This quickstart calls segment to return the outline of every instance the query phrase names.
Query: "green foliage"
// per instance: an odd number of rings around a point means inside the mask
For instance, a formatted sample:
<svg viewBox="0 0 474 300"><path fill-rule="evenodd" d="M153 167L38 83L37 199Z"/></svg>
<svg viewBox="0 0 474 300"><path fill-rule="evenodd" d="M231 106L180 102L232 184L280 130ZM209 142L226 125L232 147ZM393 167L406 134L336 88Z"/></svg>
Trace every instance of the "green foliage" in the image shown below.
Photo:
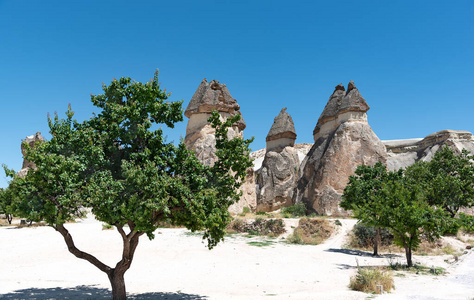
<svg viewBox="0 0 474 300"><path fill-rule="evenodd" d="M356 244L355 246L363 248L369 247L373 246L376 235L376 228L373 226L368 226L361 223L357 223L353 229L354 236L356 239ZM391 234L389 230L385 228L382 228L380 234L380 244L383 246L388 246L392 244L394 238L393 234Z"/></svg>
<svg viewBox="0 0 474 300"><path fill-rule="evenodd" d="M263 211L257 211L255 214L255 215L266 216L269 214Z"/></svg>
<svg viewBox="0 0 474 300"><path fill-rule="evenodd" d="M459 216L459 223L462 229L467 232L472 233L474 233L474 216L463 214L465 213L460 213Z"/></svg>
<svg viewBox="0 0 474 300"><path fill-rule="evenodd" d="M404 176L402 168L396 172L388 172L380 162L373 167L361 165L356 170L356 175L349 178L349 183L345 189L341 206L346 209L352 209L355 217L365 224L389 229L394 236L394 242L405 249L408 267L412 265L412 251L416 250L421 241L419 236L423 235L431 241L440 236L453 222L446 215L444 210L430 206L417 182Z"/></svg>
<svg viewBox="0 0 474 300"><path fill-rule="evenodd" d="M248 207L243 207L242 212L244 215L250 213L250 208Z"/></svg>
<svg viewBox="0 0 474 300"><path fill-rule="evenodd" d="M472 207L474 204L474 165L473 161L474 157L465 149L459 154L445 145L441 150L435 153L433 159L429 162L418 162L407 168L406 175L409 179L414 181L421 189L430 205L441 207L447 211L454 218L461 207Z"/></svg>
<svg viewBox="0 0 474 300"><path fill-rule="evenodd" d="M109 85L103 85L103 94L91 96L91 101L101 111L88 120L78 124L73 118L74 113L69 106L65 120L56 116L47 118L52 138L49 142L37 143L33 150L27 144L25 158L38 167L29 171L25 178L16 177L13 171L5 168L7 175L14 178L7 189L12 201L12 208L18 216L34 221L44 220L63 235L70 251L80 258L85 258L112 277L128 269L140 236L145 234L152 239L161 219L177 225L182 225L193 231L204 230L203 238L210 249L223 239L226 225L231 219L227 208L240 198L238 189L244 181L247 169L252 165L249 155L251 141L238 138L227 140L227 129L240 119L239 114L222 122L217 112L212 113L209 121L215 129L217 162L211 167L203 165L185 146L183 140L177 146L164 140L162 125L173 128L175 123L183 120L182 102L167 102L168 94L162 90L158 82L158 72L154 78L145 84L133 81L129 78L114 79ZM132 243L124 249L123 258L114 271L93 257L86 255L75 247L63 224L79 216L83 207L90 208L98 220L116 226L125 243ZM123 230L126 224L131 231L127 235Z"/></svg>
<svg viewBox="0 0 474 300"><path fill-rule="evenodd" d="M302 202L290 206L281 208L281 211L283 215L287 215L293 217L299 217L306 216L306 212L307 210L305 204Z"/></svg>
<svg viewBox="0 0 474 300"><path fill-rule="evenodd" d="M335 220L335 225L340 226L342 226L342 224L340 220L338 219Z"/></svg>

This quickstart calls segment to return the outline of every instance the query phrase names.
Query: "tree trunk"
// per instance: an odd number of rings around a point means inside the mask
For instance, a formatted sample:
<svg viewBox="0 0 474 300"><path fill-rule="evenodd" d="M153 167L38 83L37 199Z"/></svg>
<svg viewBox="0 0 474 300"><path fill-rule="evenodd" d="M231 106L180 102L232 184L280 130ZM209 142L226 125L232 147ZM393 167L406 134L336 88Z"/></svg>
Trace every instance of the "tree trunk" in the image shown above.
<svg viewBox="0 0 474 300"><path fill-rule="evenodd" d="M381 231L381 227L377 227L376 231L376 235L375 235L373 248L374 248L373 256L378 256L378 246L380 242Z"/></svg>
<svg viewBox="0 0 474 300"><path fill-rule="evenodd" d="M405 246L406 257L407 259L407 264L408 268L412 267L413 266L412 259L412 249L409 247Z"/></svg>
<svg viewBox="0 0 474 300"><path fill-rule="evenodd" d="M114 269L108 276L111 284L112 290L112 299L115 300L124 300L127 298L126 295L126 290L124 278L124 273L122 272L118 272Z"/></svg>
<svg viewBox="0 0 474 300"><path fill-rule="evenodd" d="M11 214L6 214L7 220L10 225L11 225L13 217L13 215Z"/></svg>

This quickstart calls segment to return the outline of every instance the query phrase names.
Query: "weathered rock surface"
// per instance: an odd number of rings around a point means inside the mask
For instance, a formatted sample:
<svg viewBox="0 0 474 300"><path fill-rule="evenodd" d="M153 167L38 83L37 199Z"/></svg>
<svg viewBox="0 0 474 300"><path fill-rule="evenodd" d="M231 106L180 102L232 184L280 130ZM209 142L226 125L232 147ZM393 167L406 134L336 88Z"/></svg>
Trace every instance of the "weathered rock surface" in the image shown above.
<svg viewBox="0 0 474 300"><path fill-rule="evenodd" d="M207 121L213 110L218 111L223 120L236 114L241 114L241 119L237 124L228 130L228 137L231 138L238 136L243 138L243 131L246 126L240 111L240 107L235 99L230 94L225 84L220 84L215 79L208 83L206 79L203 79L185 111L185 116L189 118L186 130L185 144L188 149L193 149L198 159L206 165L211 165L216 161L215 150L215 131Z"/></svg>
<svg viewBox="0 0 474 300"><path fill-rule="evenodd" d="M288 146L278 151L268 151L265 156L262 166L256 173L257 195L257 211L263 211L268 212L273 211L285 206L289 206L293 204L292 200L297 177L299 162L297 150L294 147Z"/></svg>
<svg viewBox="0 0 474 300"><path fill-rule="evenodd" d="M215 144L215 131L207 121L211 114L214 110L218 111L222 121L237 114L241 116L240 121L234 126L228 129L228 138L243 137L243 131L246 126L240 111L240 107L235 99L232 97L225 84L220 84L216 79L208 83L204 78L189 103L185 111L185 116L189 118L186 130L186 136L184 141L187 148L194 150L196 157L203 163L210 166L217 160ZM240 201L229 208L229 211L233 213L240 213L245 205L247 207L255 211L256 203L254 171L251 167L247 173L246 181L241 188L243 194Z"/></svg>
<svg viewBox="0 0 474 300"><path fill-rule="evenodd" d="M267 212L276 210L284 206L289 206L293 204L292 199L297 177L297 173L299 164L298 151L293 147L296 138L296 134L293 121L290 115L286 111L284 107L276 118L275 116L274 122L266 138L267 144L266 153L260 169L256 172L257 178L256 182L257 184L256 190L257 196L257 211L265 211Z"/></svg>
<svg viewBox="0 0 474 300"><path fill-rule="evenodd" d="M465 131L443 130L429 135L422 139L396 140L388 141L384 141L388 154L387 167L390 170L397 170L401 168L405 168L413 164L417 161L430 161L436 152L445 145L449 147L459 154L464 148L474 154L474 139L472 133Z"/></svg>
<svg viewBox="0 0 474 300"><path fill-rule="evenodd" d="M25 144L28 144L30 148L31 147L33 148L39 142L45 141L40 131L39 133L38 131L35 135L27 136L24 141L23 140L21 146L21 150L23 157L27 154L26 153ZM16 174L19 176L23 178L25 177L29 169L35 169L36 167L34 163L29 161L24 158L23 160L22 169Z"/></svg>
<svg viewBox="0 0 474 300"><path fill-rule="evenodd" d="M348 181L348 177L353 174L357 166L361 164L372 165L379 161L385 164L387 157L386 148L369 126L366 113L369 107L351 80L347 93L342 85L337 85L329 100L313 132L315 143L301 164L299 176L294 196L294 202L303 201L307 206L318 214L329 215L344 215L347 213L339 207L342 193Z"/></svg>
<svg viewBox="0 0 474 300"><path fill-rule="evenodd" d="M266 138L266 147L267 151L276 150L283 148L287 146L293 146L297 136L295 130L294 123L291 117L286 111L286 107L281 110L279 114L275 117L274 122Z"/></svg>

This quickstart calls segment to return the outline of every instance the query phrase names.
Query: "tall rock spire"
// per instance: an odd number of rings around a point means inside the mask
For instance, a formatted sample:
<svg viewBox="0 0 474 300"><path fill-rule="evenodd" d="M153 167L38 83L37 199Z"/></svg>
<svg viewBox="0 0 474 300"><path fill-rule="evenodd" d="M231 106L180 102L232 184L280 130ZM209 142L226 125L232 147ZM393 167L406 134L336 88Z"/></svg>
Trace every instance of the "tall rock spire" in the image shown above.
<svg viewBox="0 0 474 300"><path fill-rule="evenodd" d="M297 136L296 133L293 120L292 121L291 115L286 112L286 108L285 106L275 118L272 126L266 138L267 146L267 151L280 147L293 146Z"/></svg>
<svg viewBox="0 0 474 300"><path fill-rule="evenodd" d="M370 108L366 101L360 94L353 81L349 81L347 92L342 84L337 85L333 93L330 97L321 115L313 132L313 136L315 141L320 137L325 135L337 128L340 124L349 120L362 120L367 119L366 113Z"/></svg>
<svg viewBox="0 0 474 300"><path fill-rule="evenodd" d="M351 80L346 91L341 84L336 87L320 117L313 132L315 143L302 162L293 202L304 202L309 209L324 215L343 215L347 213L339 207L342 194L350 175L354 174L356 167L361 164L372 165L379 161L386 164L387 156L385 147L372 130L367 121L367 112L369 108L365 100L360 94L354 83Z"/></svg>

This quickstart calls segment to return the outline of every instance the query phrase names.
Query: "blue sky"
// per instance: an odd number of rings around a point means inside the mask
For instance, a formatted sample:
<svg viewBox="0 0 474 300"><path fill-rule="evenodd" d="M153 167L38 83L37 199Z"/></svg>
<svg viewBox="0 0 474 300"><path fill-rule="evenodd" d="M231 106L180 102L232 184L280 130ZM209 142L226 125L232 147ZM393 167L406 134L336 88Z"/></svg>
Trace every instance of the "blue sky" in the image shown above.
<svg viewBox="0 0 474 300"><path fill-rule="evenodd" d="M247 125L245 137L256 136L251 149L257 150L265 147L265 138L275 117L282 107L287 107L294 120L299 143L312 142L312 131L329 97L337 84L353 80L371 108L368 114L369 124L382 140L421 137L443 129L474 131L473 112L474 52L474 1L252 1L40 1L0 0L0 162L18 171L21 167L20 140L40 130L48 138L47 113L57 112L63 116L70 102L78 120L89 118L94 110L89 95L101 93L101 82L109 83L112 79L127 76L139 81L148 81L159 67L162 86L172 93L171 100L184 100L185 108L203 78L214 79L226 84L233 97L237 99ZM185 135L186 120L167 133L170 141ZM3 172L0 176L0 188L8 184Z"/></svg>

